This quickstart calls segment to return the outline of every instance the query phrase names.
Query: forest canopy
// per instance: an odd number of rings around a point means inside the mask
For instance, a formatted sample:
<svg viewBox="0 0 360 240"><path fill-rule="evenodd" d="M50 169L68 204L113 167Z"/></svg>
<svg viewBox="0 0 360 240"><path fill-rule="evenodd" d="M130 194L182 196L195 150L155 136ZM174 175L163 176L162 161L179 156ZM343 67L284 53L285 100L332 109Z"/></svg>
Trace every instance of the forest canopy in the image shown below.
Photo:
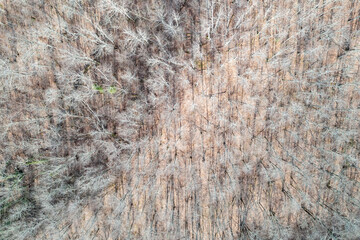
<svg viewBox="0 0 360 240"><path fill-rule="evenodd" d="M360 2L353 0L148 0L0 0L0 239L256 239L360 239L359 159L360 155Z"/></svg>

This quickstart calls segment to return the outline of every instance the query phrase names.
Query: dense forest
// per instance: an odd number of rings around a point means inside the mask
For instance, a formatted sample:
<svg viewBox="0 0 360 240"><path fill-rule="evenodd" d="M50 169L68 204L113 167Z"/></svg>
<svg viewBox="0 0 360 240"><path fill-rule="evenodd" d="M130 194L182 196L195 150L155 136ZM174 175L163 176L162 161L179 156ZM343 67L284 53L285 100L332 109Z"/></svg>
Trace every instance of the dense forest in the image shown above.
<svg viewBox="0 0 360 240"><path fill-rule="evenodd" d="M280 239L360 239L360 1L355 0L22 0L0 0L0 240L37 239Z"/></svg>

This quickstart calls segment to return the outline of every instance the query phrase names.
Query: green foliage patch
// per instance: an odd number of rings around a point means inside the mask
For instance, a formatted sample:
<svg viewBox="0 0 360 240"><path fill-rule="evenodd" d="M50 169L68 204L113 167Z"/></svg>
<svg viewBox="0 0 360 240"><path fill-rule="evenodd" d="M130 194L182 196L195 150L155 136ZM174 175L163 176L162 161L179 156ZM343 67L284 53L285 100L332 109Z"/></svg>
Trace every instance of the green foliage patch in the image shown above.
<svg viewBox="0 0 360 240"><path fill-rule="evenodd" d="M117 90L116 87L112 86L111 85L108 89L108 92L111 94L115 94Z"/></svg>
<svg viewBox="0 0 360 240"><path fill-rule="evenodd" d="M93 90L100 92L102 95L104 93L104 89L100 86L96 84L95 84L92 86Z"/></svg>

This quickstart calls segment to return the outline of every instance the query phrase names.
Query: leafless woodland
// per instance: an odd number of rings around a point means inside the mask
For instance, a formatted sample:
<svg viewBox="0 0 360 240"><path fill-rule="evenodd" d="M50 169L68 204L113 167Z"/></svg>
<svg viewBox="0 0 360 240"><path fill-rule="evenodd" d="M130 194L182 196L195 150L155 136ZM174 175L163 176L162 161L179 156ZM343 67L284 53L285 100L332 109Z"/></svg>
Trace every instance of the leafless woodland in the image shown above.
<svg viewBox="0 0 360 240"><path fill-rule="evenodd" d="M228 239L360 239L360 179L359 172L360 142L360 2L356 0L62 0L0 0L0 239Z"/></svg>

